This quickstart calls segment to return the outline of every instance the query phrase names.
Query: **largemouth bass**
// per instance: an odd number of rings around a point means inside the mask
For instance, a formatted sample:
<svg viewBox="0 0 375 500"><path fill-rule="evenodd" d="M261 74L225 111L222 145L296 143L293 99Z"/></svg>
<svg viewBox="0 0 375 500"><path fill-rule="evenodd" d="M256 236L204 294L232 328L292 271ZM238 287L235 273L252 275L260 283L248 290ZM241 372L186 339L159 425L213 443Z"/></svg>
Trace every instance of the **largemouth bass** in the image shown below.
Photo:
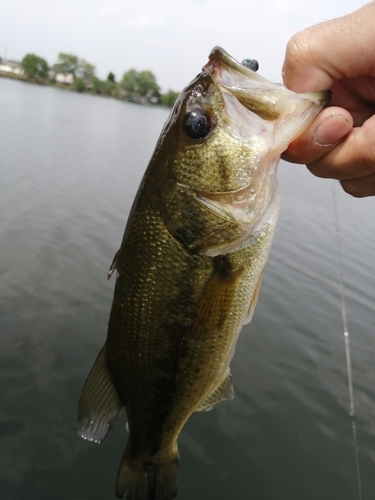
<svg viewBox="0 0 375 500"><path fill-rule="evenodd" d="M122 407L126 408L129 435L118 473L116 495L131 500L170 500L176 496L179 474L178 435L192 412L206 410L218 403L234 397L229 367L242 326L251 319L257 299L263 271L271 245L279 210L279 189L276 175L280 154L310 123L329 98L326 92L297 94L266 80L216 46L202 71L181 93L162 132L133 204L121 246L109 271L118 270L106 341L85 383L78 406L77 429L80 437L100 443L112 428Z"/></svg>

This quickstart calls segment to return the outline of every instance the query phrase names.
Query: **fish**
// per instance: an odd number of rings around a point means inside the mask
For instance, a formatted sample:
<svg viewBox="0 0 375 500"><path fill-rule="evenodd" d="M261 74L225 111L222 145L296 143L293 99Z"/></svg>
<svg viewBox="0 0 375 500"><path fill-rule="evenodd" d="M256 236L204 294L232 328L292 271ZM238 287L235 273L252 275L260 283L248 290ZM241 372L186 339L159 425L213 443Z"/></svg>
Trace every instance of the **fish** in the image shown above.
<svg viewBox="0 0 375 500"><path fill-rule="evenodd" d="M178 435L193 412L207 410L235 396L229 367L241 329L251 320L258 297L264 268L270 249L278 217L280 202L277 169L281 153L312 121L329 100L329 92L296 94L280 84L272 83L253 71L249 63L241 64L220 47L214 47L204 68L181 93L162 131L131 208L121 245L110 268L109 276L116 271L116 281L106 340L84 385L78 405L76 425L80 437L98 443L102 442L114 425L121 410L126 409L128 438L117 475L116 496L129 500L172 500L177 494L180 473L179 468Z"/></svg>

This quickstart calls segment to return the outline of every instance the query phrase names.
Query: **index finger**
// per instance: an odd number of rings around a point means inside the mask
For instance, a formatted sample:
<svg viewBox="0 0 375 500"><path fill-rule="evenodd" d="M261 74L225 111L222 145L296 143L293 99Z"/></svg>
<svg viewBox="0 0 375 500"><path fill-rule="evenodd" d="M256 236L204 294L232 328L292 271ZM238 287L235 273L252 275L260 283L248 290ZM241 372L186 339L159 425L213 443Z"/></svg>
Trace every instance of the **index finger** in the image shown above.
<svg viewBox="0 0 375 500"><path fill-rule="evenodd" d="M288 43L283 68L283 74L284 82L288 88L298 92L315 91L330 89L334 80L339 80L344 77L353 78L362 75L375 76L375 66L373 60L372 51L375 41L375 32L373 28L375 21L375 2L371 2L353 13L343 17L324 22L306 29L294 35Z"/></svg>

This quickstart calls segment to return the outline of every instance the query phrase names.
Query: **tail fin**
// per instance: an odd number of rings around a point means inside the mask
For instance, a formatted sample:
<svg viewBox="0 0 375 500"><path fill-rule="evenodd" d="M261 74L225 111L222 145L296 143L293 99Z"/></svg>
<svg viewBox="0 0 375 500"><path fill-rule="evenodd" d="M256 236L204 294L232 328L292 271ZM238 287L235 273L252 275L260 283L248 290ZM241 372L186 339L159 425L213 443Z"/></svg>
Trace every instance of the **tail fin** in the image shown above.
<svg viewBox="0 0 375 500"><path fill-rule="evenodd" d="M145 460L136 460L130 459L125 448L117 478L116 495L119 499L125 497L126 500L171 500L176 497L180 475L179 470L179 456L176 448L175 455L162 462L152 457Z"/></svg>

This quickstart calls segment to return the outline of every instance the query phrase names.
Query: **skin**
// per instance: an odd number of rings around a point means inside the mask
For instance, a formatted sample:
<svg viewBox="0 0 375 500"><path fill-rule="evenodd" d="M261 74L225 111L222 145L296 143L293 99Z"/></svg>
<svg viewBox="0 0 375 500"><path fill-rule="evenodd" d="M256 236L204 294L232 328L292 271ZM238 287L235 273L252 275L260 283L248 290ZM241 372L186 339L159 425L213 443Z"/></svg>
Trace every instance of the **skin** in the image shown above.
<svg viewBox="0 0 375 500"><path fill-rule="evenodd" d="M375 45L375 0L351 14L310 27L294 35L288 43L283 68L283 76L286 87L297 92L331 90L332 96L330 106L321 111L314 121L302 135L292 142L282 156L285 160L295 163L306 164L309 170L318 177L338 179L346 192L356 197L375 196L375 57L373 49Z"/></svg>

